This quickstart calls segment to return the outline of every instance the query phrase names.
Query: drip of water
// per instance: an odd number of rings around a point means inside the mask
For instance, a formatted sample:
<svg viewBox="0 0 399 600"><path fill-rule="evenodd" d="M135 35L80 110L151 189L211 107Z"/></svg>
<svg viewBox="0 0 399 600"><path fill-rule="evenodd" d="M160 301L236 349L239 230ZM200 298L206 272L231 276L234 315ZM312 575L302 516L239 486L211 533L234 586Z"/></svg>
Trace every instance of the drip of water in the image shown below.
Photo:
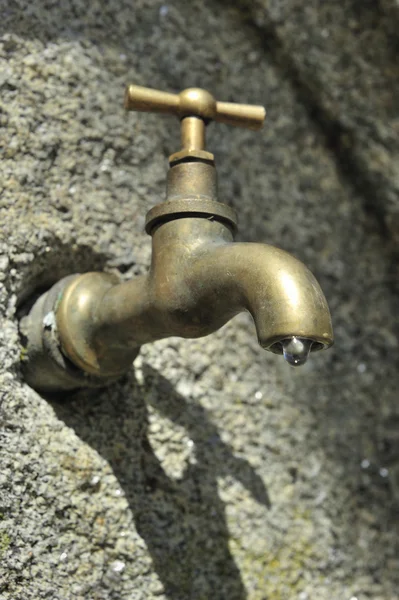
<svg viewBox="0 0 399 600"><path fill-rule="evenodd" d="M301 366L305 364L308 358L313 342L311 339L304 338L293 336L282 341L283 355L285 360L292 366L296 367Z"/></svg>

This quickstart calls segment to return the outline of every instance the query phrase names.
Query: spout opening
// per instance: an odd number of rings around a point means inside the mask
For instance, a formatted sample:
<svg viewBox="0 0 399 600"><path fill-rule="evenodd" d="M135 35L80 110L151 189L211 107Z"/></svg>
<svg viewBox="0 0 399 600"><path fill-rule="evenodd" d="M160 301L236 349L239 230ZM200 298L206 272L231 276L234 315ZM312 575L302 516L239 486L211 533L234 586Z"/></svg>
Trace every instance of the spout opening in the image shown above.
<svg viewBox="0 0 399 600"><path fill-rule="evenodd" d="M277 341L276 341L270 346L264 349L272 352L276 354L284 354L283 343L284 341L290 338L286 337ZM323 343L319 341L313 340L309 340L311 343L310 352L320 351L326 349L332 345L329 343Z"/></svg>
<svg viewBox="0 0 399 600"><path fill-rule="evenodd" d="M291 336L282 338L267 348L269 350L278 354L282 354L286 362L293 367L300 367L306 363L311 352L321 350L329 346L327 345L329 344L321 342L310 337Z"/></svg>

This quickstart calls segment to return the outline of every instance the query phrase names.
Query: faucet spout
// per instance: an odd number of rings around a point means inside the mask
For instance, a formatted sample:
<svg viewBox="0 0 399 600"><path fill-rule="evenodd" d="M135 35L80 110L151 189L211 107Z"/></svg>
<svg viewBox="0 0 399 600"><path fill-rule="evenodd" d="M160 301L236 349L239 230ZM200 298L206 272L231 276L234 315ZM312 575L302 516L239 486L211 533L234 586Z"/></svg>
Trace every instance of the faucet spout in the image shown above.
<svg viewBox="0 0 399 600"><path fill-rule="evenodd" d="M227 316L226 321L233 315L246 310L253 316L259 343L264 349L277 353L283 353L282 342L293 337L312 340L312 351L332 345L332 331L331 318L325 297L316 279L305 265L288 253L270 245L250 243L231 243L215 248L196 261L193 273L193 288L199 287L200 273L205 273L208 284L207 298L201 298L204 305L212 301L212 297L218 298L216 305L217 321L223 321L223 314Z"/></svg>
<svg viewBox="0 0 399 600"><path fill-rule="evenodd" d="M312 351L331 346L333 340L330 314L326 300L315 278L303 264L288 253L266 244L234 243L231 229L225 223L201 217L172 219L156 227L153 233L153 251L151 268L148 275L117 285L110 285L102 295L98 295L91 309L92 325L89 344L96 362L83 362L75 350L79 345L79 327L73 330L62 327L63 304L70 302L68 298L61 302L61 336L66 331L68 339L64 346L75 362L93 374L113 375L125 364L126 356L137 352L141 345L171 336L194 338L205 336L217 330L238 313L248 311L253 317L259 342L264 349L277 353L284 353L284 341L293 338L308 340ZM82 284L90 278L97 274L82 275ZM82 289L76 295L82 295Z"/></svg>

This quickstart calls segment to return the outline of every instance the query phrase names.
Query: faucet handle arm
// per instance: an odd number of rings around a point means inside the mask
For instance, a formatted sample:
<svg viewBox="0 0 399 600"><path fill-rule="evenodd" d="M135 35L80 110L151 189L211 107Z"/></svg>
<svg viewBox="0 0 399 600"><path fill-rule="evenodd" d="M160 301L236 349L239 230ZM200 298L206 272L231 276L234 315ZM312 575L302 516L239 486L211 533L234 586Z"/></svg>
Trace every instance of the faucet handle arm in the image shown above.
<svg viewBox="0 0 399 600"><path fill-rule="evenodd" d="M166 92L136 85L130 85L126 87L124 102L124 108L127 110L142 112L148 112L163 113L175 115L178 114L179 104L179 95Z"/></svg>
<svg viewBox="0 0 399 600"><path fill-rule="evenodd" d="M216 101L214 97L207 91L199 88L188 88L177 94L173 94L136 85L129 85L126 90L124 105L127 110L163 113L175 115L181 118L190 117L199 117L206 123L213 121L219 122L229 125L258 130L262 128L265 118L266 112L263 106L250 105Z"/></svg>
<svg viewBox="0 0 399 600"><path fill-rule="evenodd" d="M215 121L228 125L246 128L257 131L263 127L266 115L266 111L263 106L242 104L226 102L216 102L216 114Z"/></svg>

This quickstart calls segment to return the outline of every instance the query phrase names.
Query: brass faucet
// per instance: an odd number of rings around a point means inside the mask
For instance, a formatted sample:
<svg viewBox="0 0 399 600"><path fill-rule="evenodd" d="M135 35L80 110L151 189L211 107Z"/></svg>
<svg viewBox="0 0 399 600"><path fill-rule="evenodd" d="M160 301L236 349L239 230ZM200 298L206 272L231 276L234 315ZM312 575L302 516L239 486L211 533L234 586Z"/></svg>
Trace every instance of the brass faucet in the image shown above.
<svg viewBox="0 0 399 600"><path fill-rule="evenodd" d="M268 245L253 243L233 243L237 222L234 210L217 200L217 183L214 156L205 149L205 129L210 120L257 130L262 127L265 117L264 107L218 102L205 89L187 89L177 95L132 85L126 89L125 106L127 110L162 112L175 115L181 119L182 150L170 156L166 200L149 211L146 221L146 232L152 236L152 261L149 273L121 284L115 274L92 272L65 277L37 300L30 312L21 322L21 330L25 339L24 370L27 382L38 390L46 391L103 385L128 371L142 344L172 336L195 338L213 333L238 313L246 310L253 316L260 345L265 349L284 356L291 365L297 366L306 363L309 352L329 347L333 342L332 326L327 302L315 278L303 264L288 253Z"/></svg>

